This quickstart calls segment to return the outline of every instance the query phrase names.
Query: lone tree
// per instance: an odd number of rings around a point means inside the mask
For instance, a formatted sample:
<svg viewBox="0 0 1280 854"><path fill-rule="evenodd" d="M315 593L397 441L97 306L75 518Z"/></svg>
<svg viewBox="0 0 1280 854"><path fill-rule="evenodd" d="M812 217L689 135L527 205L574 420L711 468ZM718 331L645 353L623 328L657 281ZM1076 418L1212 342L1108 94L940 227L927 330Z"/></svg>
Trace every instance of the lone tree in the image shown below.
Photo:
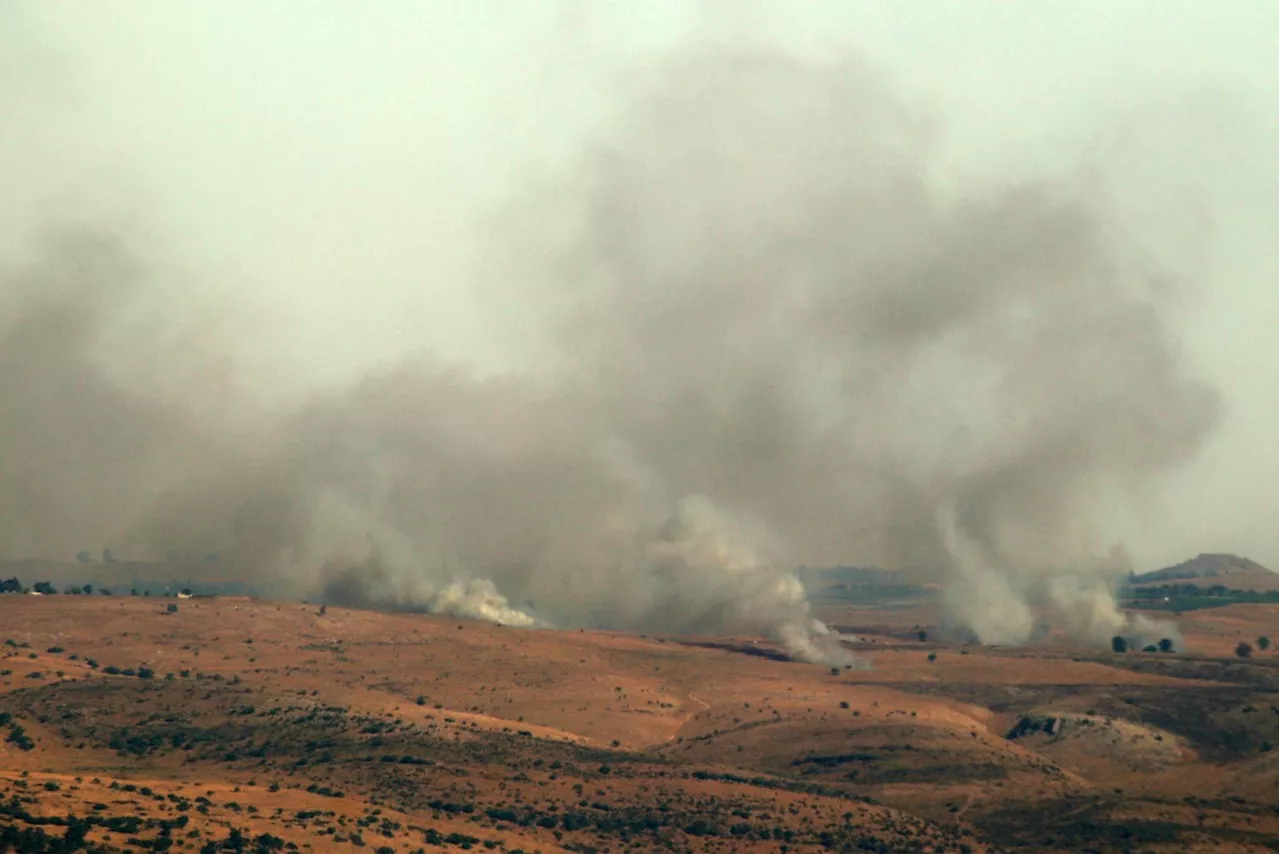
<svg viewBox="0 0 1280 854"><path fill-rule="evenodd" d="M1270 639L1266 636L1260 636L1257 640L1257 648L1264 651L1270 647Z"/></svg>
<svg viewBox="0 0 1280 854"><path fill-rule="evenodd" d="M923 643L927 641L928 635L927 631L923 630L919 630L917 633L918 640Z"/></svg>
<svg viewBox="0 0 1280 854"><path fill-rule="evenodd" d="M1121 636L1116 635L1112 639L1112 648L1114 653L1121 654L1127 652L1128 648L1128 642Z"/></svg>
<svg viewBox="0 0 1280 854"><path fill-rule="evenodd" d="M1171 639L1167 638L1162 638L1158 644L1160 652L1171 652L1173 649L1173 643Z"/></svg>
<svg viewBox="0 0 1280 854"><path fill-rule="evenodd" d="M1251 657L1253 649L1251 645L1246 642L1241 641L1237 646L1235 650L1236 656L1243 659Z"/></svg>

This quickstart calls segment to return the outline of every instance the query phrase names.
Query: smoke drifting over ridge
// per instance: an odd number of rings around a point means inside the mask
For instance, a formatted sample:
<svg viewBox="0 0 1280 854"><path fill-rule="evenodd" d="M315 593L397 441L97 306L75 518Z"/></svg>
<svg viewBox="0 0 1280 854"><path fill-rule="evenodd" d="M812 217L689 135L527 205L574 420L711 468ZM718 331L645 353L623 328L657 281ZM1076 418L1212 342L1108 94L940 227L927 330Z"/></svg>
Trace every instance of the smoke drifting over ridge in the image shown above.
<svg viewBox="0 0 1280 854"><path fill-rule="evenodd" d="M485 618L518 625L593 625L661 631L765 631L806 660L841 661L844 653L810 611L792 567L860 560L944 583L950 620L988 642L1023 643L1037 635L1040 608L1053 626L1090 640L1131 632L1110 591L1125 564L1107 525L1157 475L1191 457L1214 426L1218 396L1185 376L1160 310L1161 275L1130 250L1102 200L1051 182L939 192L928 179L932 155L927 132L863 67L810 65L770 51L702 52L670 58L642 75L577 171L509 216L510 232L494 236L492 297L521 304L535 320L543 360L528 376L482 377L423 355L287 410L270 408L226 379L230 366L192 357L182 335L162 353L127 333L142 304L156 309L143 248L79 232L54 242L41 259L4 274L0 360L0 434L0 553L38 553L90 541L114 542L135 555L217 551L290 592ZM235 347L215 333L193 328L202 354ZM162 366L140 375L137 356Z"/></svg>

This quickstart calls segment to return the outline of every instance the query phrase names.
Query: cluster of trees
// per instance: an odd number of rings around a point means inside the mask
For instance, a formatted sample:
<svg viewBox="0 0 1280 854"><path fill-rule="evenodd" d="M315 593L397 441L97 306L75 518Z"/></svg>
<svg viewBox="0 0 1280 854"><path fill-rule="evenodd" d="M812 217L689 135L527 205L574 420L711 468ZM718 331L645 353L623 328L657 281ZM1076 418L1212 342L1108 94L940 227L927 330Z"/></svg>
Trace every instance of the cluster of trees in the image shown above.
<svg viewBox="0 0 1280 854"><path fill-rule="evenodd" d="M23 594L32 592L43 595L55 595L60 593L50 581L37 581L29 588L25 587L17 577L0 580L0 594L12 593ZM83 585L70 585L60 592L64 595L93 595L96 591L99 595L108 596L113 595L111 590L107 588L96 588L91 582ZM141 596L148 597L152 595L149 588L145 588L141 591L137 588L133 588L129 591L131 596ZM187 587L181 590L178 595L185 596L190 596L194 595L191 588ZM165 598L175 596L173 592L167 590L162 594Z"/></svg>
<svg viewBox="0 0 1280 854"><path fill-rule="evenodd" d="M44 595L54 595L59 592L51 582L45 581L35 581L31 588L25 588L19 578L14 577L0 580L0 594L13 593L19 594L32 592ZM91 595L95 592L94 584L86 584L81 586L69 586L61 592L67 595ZM111 591L104 588L99 588L95 591L103 595L111 595Z"/></svg>
<svg viewBox="0 0 1280 854"><path fill-rule="evenodd" d="M1173 652L1173 642L1167 638L1159 640L1158 645L1146 645L1142 651L1150 653L1157 652ZM1113 652L1120 654L1126 653L1131 648L1129 643L1123 636L1115 636L1111 639ZM1236 656L1240 658L1251 658L1253 651L1253 646L1246 642L1240 641L1235 650ZM1258 649L1266 651L1270 645L1270 639L1266 636L1260 636L1256 641Z"/></svg>
<svg viewBox="0 0 1280 854"><path fill-rule="evenodd" d="M34 741L28 736L25 730L20 724L14 722L9 724L9 731L4 742L12 744L20 750L25 751L29 751L34 749L35 745Z"/></svg>
<svg viewBox="0 0 1280 854"><path fill-rule="evenodd" d="M1242 641L1236 646L1235 654L1241 658L1252 658L1253 646L1246 642ZM1269 637L1265 636L1260 636L1256 642L1258 649L1264 651L1268 649L1271 643Z"/></svg>
<svg viewBox="0 0 1280 854"><path fill-rule="evenodd" d="M1172 652L1174 647L1172 639L1167 638L1163 638L1156 644L1146 645L1141 651L1150 653L1159 652ZM1123 654L1130 650L1131 646L1128 640L1121 636L1114 636L1112 639L1112 648L1114 653Z"/></svg>
<svg viewBox="0 0 1280 854"><path fill-rule="evenodd" d="M1273 590L1249 590L1230 588L1222 584L1202 586L1191 583L1179 583L1143 587L1129 588L1122 595L1132 608L1185 611L1236 603L1274 603L1280 599L1280 592Z"/></svg>

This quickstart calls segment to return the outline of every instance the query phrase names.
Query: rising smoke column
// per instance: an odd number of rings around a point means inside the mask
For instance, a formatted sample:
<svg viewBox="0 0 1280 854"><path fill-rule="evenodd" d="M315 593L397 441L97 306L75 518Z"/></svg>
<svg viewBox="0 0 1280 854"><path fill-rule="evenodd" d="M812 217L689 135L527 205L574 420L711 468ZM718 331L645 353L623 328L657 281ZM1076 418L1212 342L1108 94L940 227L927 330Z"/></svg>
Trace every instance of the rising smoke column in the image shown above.
<svg viewBox="0 0 1280 854"><path fill-rule="evenodd" d="M968 187L945 195L930 185L931 138L865 68L851 62L815 67L769 51L711 51L678 56L646 77L577 175L565 232L545 294L567 371L590 390L611 431L672 495L705 493L728 515L746 513L774 538L779 565L828 565L854 557L944 582L951 619L990 642L1021 643L1038 633L1034 610L1047 607L1051 623L1079 637L1102 639L1126 628L1110 589L1127 566L1109 550L1108 516L1136 500L1153 477L1195 454L1217 418L1217 394L1185 375L1159 303L1168 272L1151 267L1108 214L1104 199L1050 181Z"/></svg>
<svg viewBox="0 0 1280 854"><path fill-rule="evenodd" d="M943 193L930 184L931 137L870 71L854 63L807 64L773 51L707 49L669 57L638 73L575 170L508 214L509 231L490 235L496 260L483 277L490 297L523 305L541 357L529 373L484 377L420 354L294 407L270 408L173 347L158 377L122 372L131 339L100 346L153 288L143 259L104 239L56 245L41 262L9 274L25 298L7 303L0 334L0 382L22 405L0 417L0 447L21 477L0 477L4 552L61 549L94 537L140 556L220 552L229 571L274 579L280 592L485 618L518 625L591 625L654 631L767 633L804 659L843 662L838 644L812 615L792 567L860 560L944 583L949 621L988 642L1023 643L1039 634L1042 610L1052 626L1091 640L1130 630L1110 591L1121 564L1109 552L1108 518L1199 447L1216 418L1217 396L1185 375L1162 315L1158 277L1130 248L1102 200L1052 182L980 185Z"/></svg>

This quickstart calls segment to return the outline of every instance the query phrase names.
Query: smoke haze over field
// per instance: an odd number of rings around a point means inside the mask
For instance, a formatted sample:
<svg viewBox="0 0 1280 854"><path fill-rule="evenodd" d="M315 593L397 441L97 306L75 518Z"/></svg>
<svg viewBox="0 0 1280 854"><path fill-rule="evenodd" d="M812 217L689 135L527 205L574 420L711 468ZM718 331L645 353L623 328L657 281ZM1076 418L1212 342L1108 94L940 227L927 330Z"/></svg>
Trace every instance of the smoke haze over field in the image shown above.
<svg viewBox="0 0 1280 854"><path fill-rule="evenodd" d="M942 179L937 124L865 62L720 39L653 53L609 90L613 100L582 148L517 185L448 279L477 295L480 316L520 354L499 371L423 342L317 384L300 380L287 311L230 291L215 298L181 286L198 272L151 229L102 215L51 217L0 274L0 554L68 554L99 541L134 556L220 552L233 570L271 580L279 591L351 603L420 608L520 625L594 625L656 631L768 633L800 658L840 663L845 654L811 613L793 568L859 560L943 583L949 620L987 642L1024 643L1050 625L1091 641L1152 630L1127 624L1110 591L1131 562L1119 545L1154 493L1205 448L1223 415L1222 394L1187 367L1174 309L1196 285L1157 259L1104 178L1025 177ZM315 317L316 305L344 306L388 269L375 246L414 228L369 210L380 234L372 243L355 205L344 220L353 231L314 234L367 255L370 280L335 285L321 269L295 293L298 318ZM355 171L312 177L373 194ZM329 328L339 351L360 315ZM198 277L225 275L223 262Z"/></svg>

